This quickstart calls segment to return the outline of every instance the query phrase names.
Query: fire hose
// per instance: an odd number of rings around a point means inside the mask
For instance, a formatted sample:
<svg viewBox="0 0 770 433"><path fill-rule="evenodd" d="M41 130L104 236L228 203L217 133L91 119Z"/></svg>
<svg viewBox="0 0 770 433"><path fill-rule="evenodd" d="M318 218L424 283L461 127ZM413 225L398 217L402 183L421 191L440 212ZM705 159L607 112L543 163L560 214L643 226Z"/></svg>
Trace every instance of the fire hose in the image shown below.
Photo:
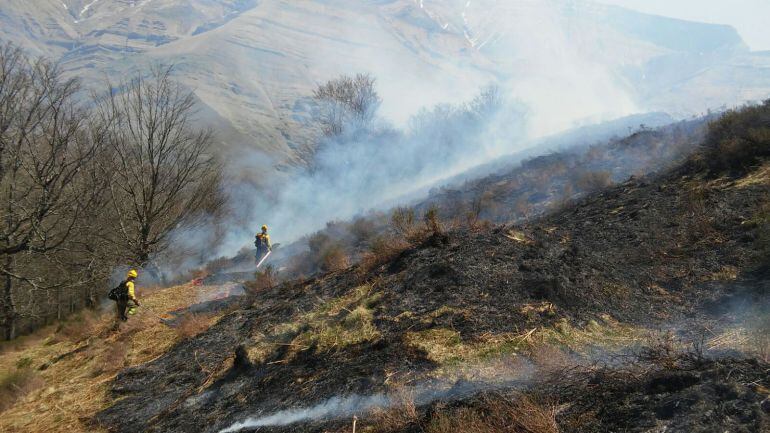
<svg viewBox="0 0 770 433"><path fill-rule="evenodd" d="M261 265L268 257L271 253L272 251L269 250L262 258L257 264L256 268L257 268L258 270Z"/></svg>

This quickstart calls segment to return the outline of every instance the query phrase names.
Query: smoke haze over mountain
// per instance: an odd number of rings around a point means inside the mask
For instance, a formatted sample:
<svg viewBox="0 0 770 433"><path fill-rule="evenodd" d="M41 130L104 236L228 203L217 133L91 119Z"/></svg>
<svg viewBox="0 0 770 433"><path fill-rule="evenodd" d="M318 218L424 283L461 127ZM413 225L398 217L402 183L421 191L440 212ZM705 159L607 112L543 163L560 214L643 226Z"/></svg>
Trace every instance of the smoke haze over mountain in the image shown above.
<svg viewBox="0 0 770 433"><path fill-rule="evenodd" d="M223 237L212 229L179 235L190 243L219 244L216 253L232 253L249 240L258 224L269 223L279 239L294 240L334 219L346 218L493 158L523 149L535 138L636 113L660 110L680 119L715 108L765 98L770 92L769 57L751 52L734 28L647 15L590 1L566 0L398 0L390 2L310 1L202 1L44 0L31 7L31 2L13 0L0 5L0 37L21 44L25 49L61 60L66 70L91 84L106 76L122 76L157 63L176 64L175 76L198 97L202 120L216 129L231 180L228 190L234 212ZM379 111L379 132L318 149L319 133L312 120L319 110L311 92L319 84L339 74L372 73L383 101ZM499 111L506 120L489 122L484 129L453 138L415 135L409 120L422 109L450 104L457 108L491 83L497 85L505 98L517 104Z"/></svg>

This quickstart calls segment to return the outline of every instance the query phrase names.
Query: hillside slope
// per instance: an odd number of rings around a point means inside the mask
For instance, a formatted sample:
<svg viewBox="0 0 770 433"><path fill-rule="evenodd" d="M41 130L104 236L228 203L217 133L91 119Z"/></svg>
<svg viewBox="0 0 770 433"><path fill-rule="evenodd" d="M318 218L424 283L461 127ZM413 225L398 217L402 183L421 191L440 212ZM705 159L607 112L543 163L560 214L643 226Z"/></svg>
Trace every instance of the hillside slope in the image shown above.
<svg viewBox="0 0 770 433"><path fill-rule="evenodd" d="M114 311L111 301L102 312L87 312L71 318L67 321L10 342L3 342L0 350L0 432L99 432L90 421L95 414L110 404L109 387L117 372L126 367L151 361L167 351L180 340L203 330L212 324L237 303L238 297L227 301L210 301L203 310L198 306L190 309L191 305L234 289L232 284L197 286L187 284L160 290L144 287L140 282L138 292L143 304L118 333L114 329Z"/></svg>
<svg viewBox="0 0 770 433"><path fill-rule="evenodd" d="M708 109L767 97L770 92L770 82L765 71L770 64L768 55L749 52L733 28L695 23L650 16L586 1L435 1L399 0L379 2L354 2L337 0L269 1L92 0L9 0L0 5L0 38L61 61L67 70L93 84L107 75L114 79L155 62L177 64L177 77L197 93L205 116L220 129L223 148L244 146L262 151L269 165L300 164L311 156L313 132L307 124L315 109L309 98L317 84L343 73L369 72L375 75L384 98L384 116L400 123L422 106L467 100L489 82L500 82L511 94L531 105L535 132L544 133L570 127L574 121L599 121L640 111L664 111L680 116L701 113Z"/></svg>
<svg viewBox="0 0 770 433"><path fill-rule="evenodd" d="M250 307L230 314L201 335L185 341L157 360L121 371L110 389L116 403L95 417L96 424L112 430L172 432L229 430L299 432L346 431L348 421L334 418L359 415L366 432L452 431L454 404L466 405L483 420L483 402L526 392L536 399L548 394L554 422L571 431L646 431L653 427L685 431L708 431L718 425L722 430L757 432L769 427L766 324L760 320L767 303L766 246L770 160L747 158L744 169L729 177L692 162L654 178L635 179L589 196L576 204L524 226L511 226L443 232L437 228L420 242L346 270L257 292ZM709 351L680 355L676 338L661 346L648 343L662 327L687 342L705 337L707 348L722 350L716 358ZM413 397L409 405L397 408L400 422L370 407L396 404L382 395L405 393ZM502 396L483 397L488 390L502 391ZM445 431L435 426L443 419L449 424ZM585 367L604 359L604 367ZM618 354L632 361L625 365Z"/></svg>

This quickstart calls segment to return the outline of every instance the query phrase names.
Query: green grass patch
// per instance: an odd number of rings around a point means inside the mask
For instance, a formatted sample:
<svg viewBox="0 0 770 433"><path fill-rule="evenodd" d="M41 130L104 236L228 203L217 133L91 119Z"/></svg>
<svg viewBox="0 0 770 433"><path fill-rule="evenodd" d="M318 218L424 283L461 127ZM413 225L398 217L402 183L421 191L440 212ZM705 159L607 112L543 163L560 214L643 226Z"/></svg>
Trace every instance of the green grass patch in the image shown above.
<svg viewBox="0 0 770 433"><path fill-rule="evenodd" d="M405 335L405 342L409 345L425 352L428 359L438 364L442 373L454 367L487 363L511 356L521 355L529 357L541 348L546 346L560 348L579 353L588 353L592 348L600 347L608 349L625 347L636 342L642 343L650 334L644 330L621 324L606 316L601 318L601 323L593 320L581 327L576 327L564 318L552 327L539 327L520 333L486 334L471 341L464 341L456 330L445 328L433 328L421 331L409 332Z"/></svg>
<svg viewBox="0 0 770 433"><path fill-rule="evenodd" d="M255 363L263 362L278 347L288 345L287 358L291 358L298 352L312 348L318 352L327 352L379 338L380 333L374 323L374 310L381 301L382 293L374 291L370 285L362 285L339 297L328 300L319 304L309 312L299 315L292 321L275 325L267 335L252 336L253 343L246 349L250 360Z"/></svg>

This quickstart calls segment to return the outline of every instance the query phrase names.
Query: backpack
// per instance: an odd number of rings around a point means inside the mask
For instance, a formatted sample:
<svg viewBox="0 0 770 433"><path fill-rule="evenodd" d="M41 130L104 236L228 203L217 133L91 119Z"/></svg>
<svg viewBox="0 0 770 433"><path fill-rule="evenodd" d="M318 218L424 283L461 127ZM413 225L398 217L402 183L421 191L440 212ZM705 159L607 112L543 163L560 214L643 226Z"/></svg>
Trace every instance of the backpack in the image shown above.
<svg viewBox="0 0 770 433"><path fill-rule="evenodd" d="M111 290L108 294L108 298L114 301L123 300L128 300L128 287L125 280L116 287Z"/></svg>
<svg viewBox="0 0 770 433"><path fill-rule="evenodd" d="M259 249L266 249L267 247L267 243L265 235L262 233L260 233L256 235L255 246Z"/></svg>

